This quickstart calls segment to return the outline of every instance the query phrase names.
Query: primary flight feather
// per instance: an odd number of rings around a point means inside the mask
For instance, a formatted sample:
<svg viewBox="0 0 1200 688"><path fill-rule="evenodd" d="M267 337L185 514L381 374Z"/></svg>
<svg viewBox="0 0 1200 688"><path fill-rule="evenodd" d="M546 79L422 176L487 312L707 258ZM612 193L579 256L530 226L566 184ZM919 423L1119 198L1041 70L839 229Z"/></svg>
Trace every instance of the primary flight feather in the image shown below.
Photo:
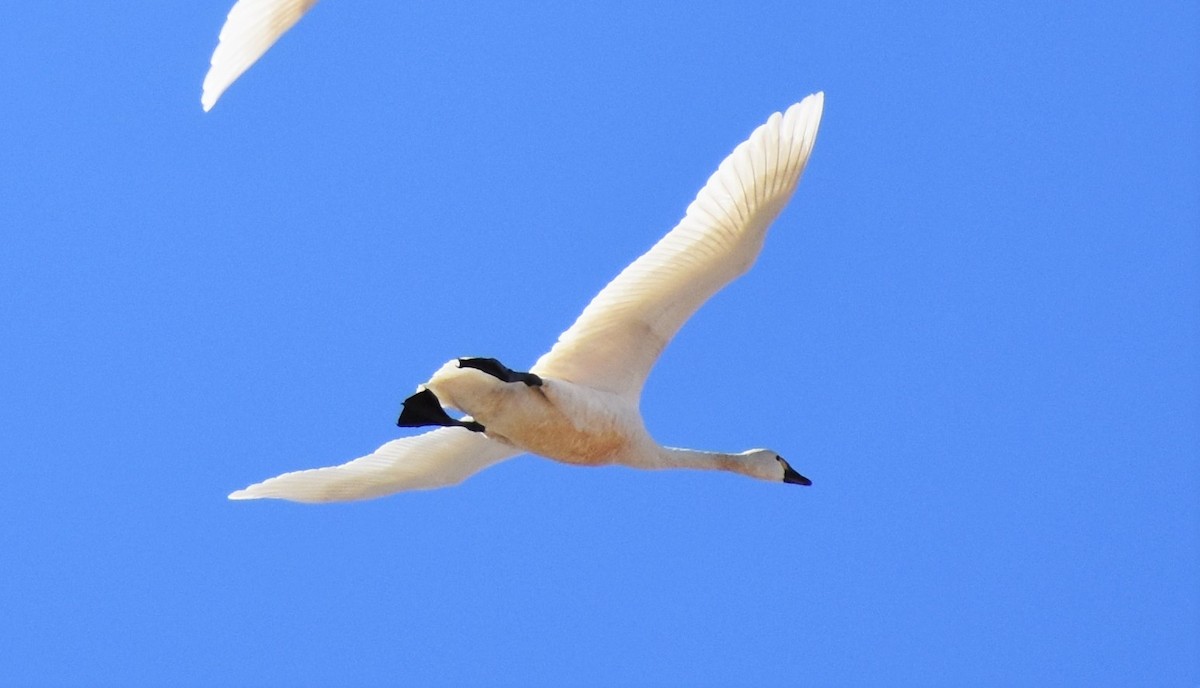
<svg viewBox="0 0 1200 688"><path fill-rule="evenodd" d="M229 13L219 35L218 44L211 58L211 66L203 82L201 103L204 110L209 111L228 87L262 56L265 52L311 8L316 4L317 0L238 0Z"/></svg>
<svg viewBox="0 0 1200 688"><path fill-rule="evenodd" d="M449 361L406 400L398 424L404 427L445 426L428 433L389 442L371 454L342 465L283 474L232 493L230 499L276 498L302 502L328 502L372 498L404 490L450 486L501 460L527 452L570 464L592 466L616 464L647 469L680 468L727 470L765 480L805 485L811 483L772 450L756 449L734 454L664 447L655 442L644 427L638 405L643 383L663 349L683 324L710 296L750 268L760 251L767 230L792 195L811 154L823 110L823 93L817 93L771 117L719 165L677 226L603 288L555 345L526 372L513 371L494 359L468 357ZM466 413L461 419L448 415L447 407Z"/></svg>

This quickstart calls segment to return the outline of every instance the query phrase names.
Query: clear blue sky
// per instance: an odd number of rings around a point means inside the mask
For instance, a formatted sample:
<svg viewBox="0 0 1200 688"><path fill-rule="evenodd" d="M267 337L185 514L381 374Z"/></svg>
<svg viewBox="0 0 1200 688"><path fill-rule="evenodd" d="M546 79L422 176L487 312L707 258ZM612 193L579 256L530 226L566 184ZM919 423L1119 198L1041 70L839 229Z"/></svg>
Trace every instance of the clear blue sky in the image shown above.
<svg viewBox="0 0 1200 688"><path fill-rule="evenodd" d="M1197 685L1200 674L1200 16L1196 3L992 4L743 2L322 2L205 116L199 87L230 0L134 2L6 4L0 12L0 233L0 684L177 685ZM451 489L327 507L226 501L226 493L282 471L344 462L394 437L399 402L449 357L493 355L518 368L531 364L607 280L670 228L719 161L769 114L818 89L827 93L824 123L806 176L752 272L711 301L672 343L649 381L643 406L649 428L664 443L715 449L775 448L816 484L807 490L721 474L571 468L524 456Z"/></svg>

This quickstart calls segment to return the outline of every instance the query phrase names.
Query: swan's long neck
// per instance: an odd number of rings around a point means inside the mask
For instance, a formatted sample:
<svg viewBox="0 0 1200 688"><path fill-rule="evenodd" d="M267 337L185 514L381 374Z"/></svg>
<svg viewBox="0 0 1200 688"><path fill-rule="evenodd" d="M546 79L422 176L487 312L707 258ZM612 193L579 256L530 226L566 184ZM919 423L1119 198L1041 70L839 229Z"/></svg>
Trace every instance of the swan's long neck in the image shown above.
<svg viewBox="0 0 1200 688"><path fill-rule="evenodd" d="M738 454L720 453L668 447L660 447L657 458L657 468L682 468L704 470L720 470L733 472L761 479L772 480L776 479L772 471L778 471L777 463L773 458L769 461L764 461L760 451L755 451Z"/></svg>

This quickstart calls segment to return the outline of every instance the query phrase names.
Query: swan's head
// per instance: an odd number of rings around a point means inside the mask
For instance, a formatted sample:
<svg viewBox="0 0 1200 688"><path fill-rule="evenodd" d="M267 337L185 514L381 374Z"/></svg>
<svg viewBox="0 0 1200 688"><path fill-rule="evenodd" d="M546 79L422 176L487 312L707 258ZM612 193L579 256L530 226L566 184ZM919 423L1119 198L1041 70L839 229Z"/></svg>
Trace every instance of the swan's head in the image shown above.
<svg viewBox="0 0 1200 688"><path fill-rule="evenodd" d="M775 451L764 449L756 449L742 453L747 461L754 469L753 474L757 477L767 480L807 486L813 484L810 480L796 471L780 456Z"/></svg>

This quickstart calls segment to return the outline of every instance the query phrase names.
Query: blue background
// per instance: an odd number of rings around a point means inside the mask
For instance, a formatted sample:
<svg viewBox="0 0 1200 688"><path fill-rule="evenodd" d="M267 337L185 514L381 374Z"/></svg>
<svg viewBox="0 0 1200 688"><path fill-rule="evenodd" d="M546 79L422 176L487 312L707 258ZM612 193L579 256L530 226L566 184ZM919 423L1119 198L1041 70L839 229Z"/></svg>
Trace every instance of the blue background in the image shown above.
<svg viewBox="0 0 1200 688"><path fill-rule="evenodd" d="M322 2L205 116L199 86L230 0L175 3L6 3L0 15L0 481L0 684L181 685L802 685L1196 685L1200 678L1200 12L1196 2L1060 4L717 2ZM816 482L807 490L722 474L572 468L524 456L450 489L326 507L225 501L227 492L284 471L344 462L394 437L399 402L444 361L459 355L493 355L519 369L531 364L610 278L672 226L719 161L769 114L818 89L827 92L824 122L807 174L752 272L708 303L665 352L642 401L648 427L665 444L734 451L768 445Z"/></svg>

